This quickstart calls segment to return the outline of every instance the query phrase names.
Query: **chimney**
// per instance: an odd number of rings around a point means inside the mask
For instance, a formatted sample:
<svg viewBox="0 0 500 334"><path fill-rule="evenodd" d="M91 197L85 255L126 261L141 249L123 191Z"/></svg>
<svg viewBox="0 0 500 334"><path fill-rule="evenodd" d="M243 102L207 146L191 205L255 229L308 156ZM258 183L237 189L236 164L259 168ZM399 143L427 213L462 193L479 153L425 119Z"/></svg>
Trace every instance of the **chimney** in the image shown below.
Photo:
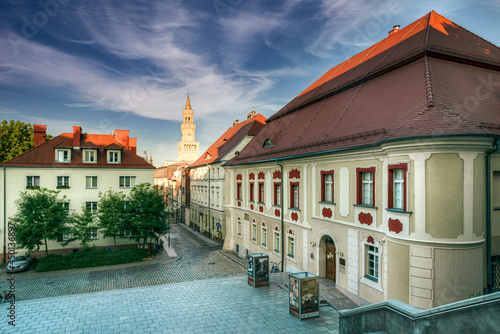
<svg viewBox="0 0 500 334"><path fill-rule="evenodd" d="M256 111L254 109L253 107L253 109L247 116L247 120L248 120L255 116L256 115Z"/></svg>
<svg viewBox="0 0 500 334"><path fill-rule="evenodd" d="M239 124L239 120L235 120L233 123L233 127L238 124Z"/></svg>
<svg viewBox="0 0 500 334"><path fill-rule="evenodd" d="M391 30L388 32L389 36L390 36L395 33L399 31L400 29L400 25L394 25L392 30Z"/></svg>
<svg viewBox="0 0 500 334"><path fill-rule="evenodd" d="M35 148L45 143L46 141L46 125L39 125L35 124L33 125L34 131L34 148Z"/></svg>
<svg viewBox="0 0 500 334"><path fill-rule="evenodd" d="M73 148L76 149L80 149L80 143L81 131L81 127L79 126L73 126Z"/></svg>
<svg viewBox="0 0 500 334"><path fill-rule="evenodd" d="M124 145L127 147L129 147L129 130L114 130L113 133L114 137Z"/></svg>
<svg viewBox="0 0 500 334"><path fill-rule="evenodd" d="M137 154L137 138L130 138L129 141L129 148L133 153Z"/></svg>

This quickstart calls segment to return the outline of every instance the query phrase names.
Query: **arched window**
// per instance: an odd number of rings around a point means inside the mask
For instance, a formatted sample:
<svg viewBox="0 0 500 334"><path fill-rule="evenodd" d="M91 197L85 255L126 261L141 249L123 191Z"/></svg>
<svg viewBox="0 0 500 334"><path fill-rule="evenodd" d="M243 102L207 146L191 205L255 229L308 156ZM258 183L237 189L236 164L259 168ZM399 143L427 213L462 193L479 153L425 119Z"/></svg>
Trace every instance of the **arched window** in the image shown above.
<svg viewBox="0 0 500 334"><path fill-rule="evenodd" d="M261 147L265 148L270 147L275 145L270 139L266 139L264 142L263 146Z"/></svg>

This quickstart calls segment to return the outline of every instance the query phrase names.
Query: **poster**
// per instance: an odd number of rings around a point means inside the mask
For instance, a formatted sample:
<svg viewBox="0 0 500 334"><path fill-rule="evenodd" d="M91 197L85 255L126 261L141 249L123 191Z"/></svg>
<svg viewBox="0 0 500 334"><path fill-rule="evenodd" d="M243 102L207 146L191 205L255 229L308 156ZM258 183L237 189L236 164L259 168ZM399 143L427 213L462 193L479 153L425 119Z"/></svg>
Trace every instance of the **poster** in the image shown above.
<svg viewBox="0 0 500 334"><path fill-rule="evenodd" d="M318 277L312 277L308 278L301 278L301 302L302 300L301 309L301 313L303 314L317 312L319 313L319 300L318 281Z"/></svg>
<svg viewBox="0 0 500 334"><path fill-rule="evenodd" d="M289 276L290 281L289 282L289 294L290 292L289 301L290 311L292 311L298 314L299 312L299 286L298 288L299 283L299 279L295 277L291 276Z"/></svg>

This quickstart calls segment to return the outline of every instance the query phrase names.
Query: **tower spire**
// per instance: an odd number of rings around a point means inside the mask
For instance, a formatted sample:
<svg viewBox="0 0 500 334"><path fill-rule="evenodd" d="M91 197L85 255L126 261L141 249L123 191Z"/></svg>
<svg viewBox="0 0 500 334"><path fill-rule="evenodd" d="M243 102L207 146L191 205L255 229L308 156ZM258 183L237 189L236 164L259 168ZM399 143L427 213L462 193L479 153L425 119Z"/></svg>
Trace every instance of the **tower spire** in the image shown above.
<svg viewBox="0 0 500 334"><path fill-rule="evenodd" d="M189 96L189 91L188 89L187 96L187 97L185 109L187 110L191 110L191 104Z"/></svg>

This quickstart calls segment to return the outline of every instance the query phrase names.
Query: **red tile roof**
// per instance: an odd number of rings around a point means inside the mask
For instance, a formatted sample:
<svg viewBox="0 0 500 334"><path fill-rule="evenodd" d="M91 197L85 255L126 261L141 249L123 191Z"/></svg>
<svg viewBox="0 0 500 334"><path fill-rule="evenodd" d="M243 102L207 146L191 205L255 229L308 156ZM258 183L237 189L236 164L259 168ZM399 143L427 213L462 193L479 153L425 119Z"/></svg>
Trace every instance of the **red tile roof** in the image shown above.
<svg viewBox="0 0 500 334"><path fill-rule="evenodd" d="M436 13L432 12L357 55L330 70L269 119L266 125L241 153L226 164L240 164L313 153L371 145L384 140L417 136L463 134L500 135L500 125L488 127L485 123L500 124L500 94L493 94L494 87L500 85L500 49ZM263 142L269 138L275 146L263 148ZM476 96L479 89L480 97Z"/></svg>
<svg viewBox="0 0 500 334"><path fill-rule="evenodd" d="M227 154L246 136L255 136L265 124L266 119L262 114L257 114L249 119L237 124L230 128L220 137L195 161L190 165L193 167L210 163L218 162Z"/></svg>
<svg viewBox="0 0 500 334"><path fill-rule="evenodd" d="M64 133L47 142L20 155L6 162L0 164L0 166L33 167L63 167L106 168L139 168L154 169L154 167L122 144L111 135L89 134L81 134L80 137L81 148L98 148L97 163L82 163L82 150L73 149L73 133ZM71 148L71 163L59 163L55 162L55 148ZM108 164L105 149L113 148L122 150L121 155L121 163Z"/></svg>

